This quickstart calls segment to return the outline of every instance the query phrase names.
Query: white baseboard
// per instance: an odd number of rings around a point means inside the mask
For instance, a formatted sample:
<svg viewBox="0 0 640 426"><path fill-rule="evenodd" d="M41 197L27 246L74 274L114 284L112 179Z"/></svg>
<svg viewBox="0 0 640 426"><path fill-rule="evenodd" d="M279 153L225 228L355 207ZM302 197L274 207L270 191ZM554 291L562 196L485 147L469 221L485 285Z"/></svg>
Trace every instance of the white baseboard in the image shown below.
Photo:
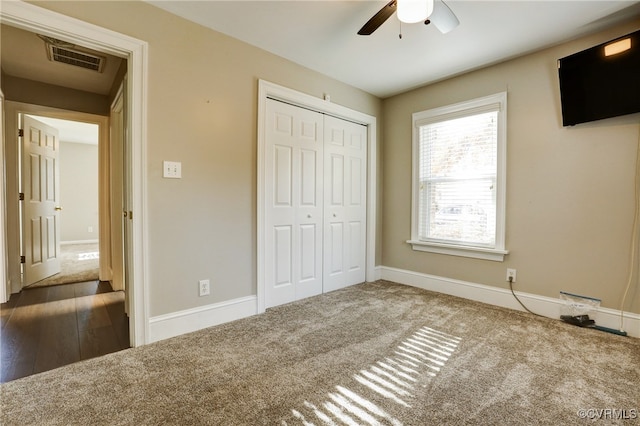
<svg viewBox="0 0 640 426"><path fill-rule="evenodd" d="M97 239L93 239L89 240L81 240L61 241L60 244L62 245L83 244L95 244L99 242L99 240Z"/></svg>
<svg viewBox="0 0 640 426"><path fill-rule="evenodd" d="M149 336L148 343L150 343L213 326L255 315L257 314L257 296L249 296L227 301L153 317L149 321Z"/></svg>
<svg viewBox="0 0 640 426"><path fill-rule="evenodd" d="M382 273L383 267L381 266L376 266L374 269L374 281L382 279Z"/></svg>
<svg viewBox="0 0 640 426"><path fill-rule="evenodd" d="M150 343L258 314L256 295L152 317L149 321L149 343ZM458 280L389 267L377 266L375 273L377 278L441 293L515 310L524 311L509 290ZM557 299L516 291L517 295L530 310L550 318L559 318L563 301ZM596 317L598 325L619 330L620 311L608 308L600 308ZM623 328L629 336L640 337L640 315L626 312L624 316Z"/></svg>
<svg viewBox="0 0 640 426"><path fill-rule="evenodd" d="M382 266L377 268L381 279L412 286L432 291L455 296L515 310L525 311L515 299L509 290L463 281L405 270ZM558 299L515 291L516 295L530 310L546 317L559 319L561 308L564 302ZM620 326L620 310L601 307L598 311L596 317L597 324L601 326L619 330ZM640 315L634 313L624 312L623 329L629 336L640 337Z"/></svg>

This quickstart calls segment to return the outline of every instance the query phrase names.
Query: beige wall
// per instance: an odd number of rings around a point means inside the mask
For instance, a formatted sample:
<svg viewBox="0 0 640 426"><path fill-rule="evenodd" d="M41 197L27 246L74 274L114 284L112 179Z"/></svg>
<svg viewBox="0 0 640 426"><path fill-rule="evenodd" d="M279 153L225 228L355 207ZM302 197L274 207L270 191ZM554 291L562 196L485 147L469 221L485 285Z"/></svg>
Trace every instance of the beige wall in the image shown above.
<svg viewBox="0 0 640 426"><path fill-rule="evenodd" d="M65 142L61 140L59 157L60 177L60 202L63 209L60 214L61 242L70 241L98 240L98 145Z"/></svg>
<svg viewBox="0 0 640 426"><path fill-rule="evenodd" d="M516 290L556 298L560 290L601 298L604 307L619 308L627 278L634 207L634 163L640 136L640 114L566 128L562 128L556 62L559 58L636 30L640 22L624 26L393 97L384 101L383 194L383 265L492 286L508 288L505 278L507 268L517 268ZM510 253L502 263L413 251L406 242L410 237L411 177L411 113L495 93L508 91L507 218L506 245ZM640 293L637 274L625 310L640 313Z"/></svg>
<svg viewBox="0 0 640 426"><path fill-rule="evenodd" d="M101 115L108 115L109 109L109 98L106 96L34 81L4 74L2 75L2 87L5 94L5 99L12 101L43 106L77 111Z"/></svg>
<svg viewBox="0 0 640 426"><path fill-rule="evenodd" d="M602 298L604 307L618 308L626 279L633 208L634 159L640 128L638 115L567 128L561 126L556 64L558 58L636 29L638 24L622 27L387 99L383 102L373 96L228 37L189 22L141 2L86 2L80 8L76 2L35 2L42 6L149 42L148 175L150 315L154 316L256 293L256 162L257 80L261 78L318 97L330 92L333 102L379 117L378 140L382 155L383 202L379 217L378 261L383 265L506 288L505 268L518 268L517 290L556 298L560 289ZM410 237L411 145L411 113L505 90L509 91L508 127L507 247L511 252L502 263L414 252L405 241ZM161 177L162 160L182 161L183 179L170 181ZM197 298L197 280L212 279L212 297ZM640 312L637 284L628 298L635 304L626 310Z"/></svg>
<svg viewBox="0 0 640 426"><path fill-rule="evenodd" d="M330 92L333 102L380 118L382 105L378 98L241 42L187 21L141 2L86 2L80 8L76 2L35 2L41 6L149 42L148 130L147 165L148 203L150 310L152 316L256 294L256 213L257 97L258 79L264 79L318 97ZM182 161L182 179L162 179L162 160ZM211 278L212 296L201 298L197 296L197 280Z"/></svg>

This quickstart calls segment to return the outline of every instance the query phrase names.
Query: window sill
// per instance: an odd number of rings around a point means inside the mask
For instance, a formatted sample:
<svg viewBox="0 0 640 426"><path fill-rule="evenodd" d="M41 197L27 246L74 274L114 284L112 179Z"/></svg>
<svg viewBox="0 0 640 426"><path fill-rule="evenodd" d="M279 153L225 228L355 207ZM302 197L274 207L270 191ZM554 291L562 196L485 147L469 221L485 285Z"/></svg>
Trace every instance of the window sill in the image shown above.
<svg viewBox="0 0 640 426"><path fill-rule="evenodd" d="M413 250L427 252L449 255L473 258L500 262L504 261L504 256L509 253L508 250L493 249L485 248L470 247L458 245L437 243L414 240L408 240L407 243L411 245Z"/></svg>

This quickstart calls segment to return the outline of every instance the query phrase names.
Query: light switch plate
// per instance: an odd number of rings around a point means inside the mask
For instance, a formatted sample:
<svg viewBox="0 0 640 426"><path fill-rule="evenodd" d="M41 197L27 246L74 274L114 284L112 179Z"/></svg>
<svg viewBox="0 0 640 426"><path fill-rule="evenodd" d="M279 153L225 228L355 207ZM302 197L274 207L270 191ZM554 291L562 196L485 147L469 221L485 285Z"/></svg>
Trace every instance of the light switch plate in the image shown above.
<svg viewBox="0 0 640 426"><path fill-rule="evenodd" d="M181 162L167 161L163 161L163 178L181 178Z"/></svg>

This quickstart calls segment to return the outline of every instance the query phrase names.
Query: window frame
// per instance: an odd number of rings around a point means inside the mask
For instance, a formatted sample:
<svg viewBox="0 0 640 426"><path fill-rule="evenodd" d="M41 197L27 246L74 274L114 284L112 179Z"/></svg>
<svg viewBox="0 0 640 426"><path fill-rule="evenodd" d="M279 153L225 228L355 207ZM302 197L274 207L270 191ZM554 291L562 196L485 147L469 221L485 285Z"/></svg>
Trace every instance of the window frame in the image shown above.
<svg viewBox="0 0 640 426"><path fill-rule="evenodd" d="M506 164L507 142L507 92L500 92L495 94L471 100L418 112L412 114L412 190L411 223L411 239L406 242L411 245L413 250L503 262L505 256L508 252L505 247L506 213ZM420 126L426 124L468 116L497 109L498 115L497 138L496 200L496 213L495 246L490 246L425 240L419 238L419 225L420 215L419 211L420 171Z"/></svg>

